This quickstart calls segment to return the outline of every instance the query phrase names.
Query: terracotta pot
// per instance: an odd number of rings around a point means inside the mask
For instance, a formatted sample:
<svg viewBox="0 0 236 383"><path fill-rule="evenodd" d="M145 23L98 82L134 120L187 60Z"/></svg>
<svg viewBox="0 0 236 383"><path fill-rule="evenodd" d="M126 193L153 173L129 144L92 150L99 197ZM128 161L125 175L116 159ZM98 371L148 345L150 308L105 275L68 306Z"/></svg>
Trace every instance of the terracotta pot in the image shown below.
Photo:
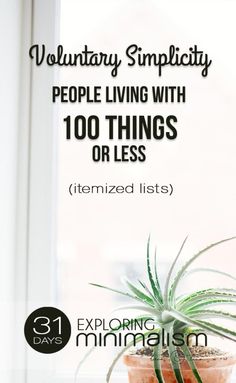
<svg viewBox="0 0 236 383"><path fill-rule="evenodd" d="M234 365L236 364L236 355L230 355L226 357L219 357L199 359L195 360L195 362L203 382L206 383L230 383L230 379ZM158 383L153 366L153 362L150 357L135 355L124 355L124 362L128 368L129 383ZM170 364L169 358L163 358L161 362L163 377L166 383L176 383L176 380ZM196 383L196 380L186 360L181 360L181 368L183 377L185 383Z"/></svg>

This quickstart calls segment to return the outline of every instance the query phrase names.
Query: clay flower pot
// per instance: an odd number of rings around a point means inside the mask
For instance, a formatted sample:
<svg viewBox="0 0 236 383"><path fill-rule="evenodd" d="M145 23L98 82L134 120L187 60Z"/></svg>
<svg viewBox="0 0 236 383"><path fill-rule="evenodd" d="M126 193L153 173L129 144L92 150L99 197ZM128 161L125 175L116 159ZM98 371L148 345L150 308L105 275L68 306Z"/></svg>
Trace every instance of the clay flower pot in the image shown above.
<svg viewBox="0 0 236 383"><path fill-rule="evenodd" d="M230 383L230 380L233 368L236 363L236 355L232 355L228 355L223 357L214 357L195 360L196 366L204 383ZM130 355L126 354L123 358L125 364L128 368L129 383L158 383L153 366L153 362L150 357L137 355ZM163 376L166 383L177 383L170 363L169 358L163 358L161 364ZM186 360L180 361L183 378L185 383L196 383L196 380Z"/></svg>

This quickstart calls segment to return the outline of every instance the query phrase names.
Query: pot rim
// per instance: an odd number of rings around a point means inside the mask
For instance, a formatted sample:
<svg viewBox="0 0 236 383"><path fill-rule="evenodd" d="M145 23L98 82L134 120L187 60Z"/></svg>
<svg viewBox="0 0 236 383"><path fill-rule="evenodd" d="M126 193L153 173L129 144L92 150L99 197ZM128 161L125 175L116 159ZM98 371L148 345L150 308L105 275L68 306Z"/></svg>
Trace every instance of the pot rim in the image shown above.
<svg viewBox="0 0 236 383"><path fill-rule="evenodd" d="M197 358L193 358L195 364L198 369L211 368L220 368L228 366L233 366L236 362L236 353L229 352L224 355L220 356L214 356ZM123 357L123 361L126 366L133 368L140 368L153 369L153 360L149 357L151 356L130 354L126 353ZM172 369L169 357L163 357L161 360L162 368L165 369ZM181 368L186 369L190 369L188 362L185 358L180 358L180 364Z"/></svg>

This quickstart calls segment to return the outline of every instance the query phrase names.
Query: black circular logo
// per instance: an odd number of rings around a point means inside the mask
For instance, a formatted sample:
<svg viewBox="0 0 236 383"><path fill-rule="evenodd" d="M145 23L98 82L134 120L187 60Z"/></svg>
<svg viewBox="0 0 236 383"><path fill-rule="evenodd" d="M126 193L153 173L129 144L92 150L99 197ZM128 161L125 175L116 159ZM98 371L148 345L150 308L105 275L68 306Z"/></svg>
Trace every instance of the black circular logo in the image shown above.
<svg viewBox="0 0 236 383"><path fill-rule="evenodd" d="M25 323L24 331L26 340L31 347L35 350L39 352L48 354L50 353L54 353L60 350L65 347L69 340L71 335L71 328L70 321L64 313L58 309L53 307L43 307L36 310L30 314Z"/></svg>

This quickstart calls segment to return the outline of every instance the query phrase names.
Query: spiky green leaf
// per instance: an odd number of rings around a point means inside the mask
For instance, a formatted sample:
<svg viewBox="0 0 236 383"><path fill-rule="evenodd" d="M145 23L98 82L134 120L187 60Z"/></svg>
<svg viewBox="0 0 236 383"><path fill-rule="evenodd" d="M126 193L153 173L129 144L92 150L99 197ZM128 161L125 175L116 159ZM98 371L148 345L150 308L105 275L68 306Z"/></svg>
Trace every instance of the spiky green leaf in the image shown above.
<svg viewBox="0 0 236 383"><path fill-rule="evenodd" d="M157 299L154 295L149 289L144 282L143 282L139 280L139 282L140 284L147 293L151 298L153 302L153 306L154 306L159 309L161 309L162 306L159 299Z"/></svg>
<svg viewBox="0 0 236 383"><path fill-rule="evenodd" d="M185 272L184 278L185 277L189 277L187 276L197 273L205 272L209 273L213 273L224 276L233 280L236 281L236 277L231 274L230 274L226 272L215 269L209 268L196 268L191 270Z"/></svg>
<svg viewBox="0 0 236 383"><path fill-rule="evenodd" d="M154 280L151 268L150 259L150 237L149 235L147 246L147 267L148 275L152 290L155 297L161 305L162 302L161 295L161 293L160 291L157 287Z"/></svg>
<svg viewBox="0 0 236 383"><path fill-rule="evenodd" d="M191 308L191 307L199 302L204 303L202 302L207 302L214 299L227 299L232 300L236 299L236 290L234 289L229 289L220 288L216 289L210 289L200 290L186 296L179 301L178 300L177 306L178 310L183 310Z"/></svg>
<svg viewBox="0 0 236 383"><path fill-rule="evenodd" d="M234 341L236 341L236 332L233 331L228 329L221 326L215 325L209 322L204 321L195 319L183 314L182 313L175 310L171 310L171 315L176 318L176 319L185 323L191 326L195 326L196 327L201 328L206 331L210 334L212 335L216 335L221 337L225 337L227 339Z"/></svg>
<svg viewBox="0 0 236 383"><path fill-rule="evenodd" d="M125 292L111 288L101 285L93 283L90 283L91 286L93 286L108 290L109 291L114 292L116 293L124 296L135 300L143 303L143 300L136 296L134 296L126 292ZM147 302L145 302L147 304L149 304L149 306L153 307L152 305Z"/></svg>
<svg viewBox="0 0 236 383"><path fill-rule="evenodd" d="M161 304L162 302L163 304L163 297L161 288L159 279L157 269L157 250L155 247L154 262L154 266L155 280L157 288L160 293Z"/></svg>
<svg viewBox="0 0 236 383"><path fill-rule="evenodd" d="M173 301L177 287L180 281L188 267L199 257L206 252L215 247L226 242L236 239L235 235L234 237L227 238L220 241L214 243L208 246L201 250L187 261L182 267L177 274L172 285L170 289L170 295L171 301Z"/></svg>
<svg viewBox="0 0 236 383"><path fill-rule="evenodd" d="M181 253L184 246L186 242L188 237L186 237L181 245L181 246L178 252L176 257L173 262L169 270L167 277L165 286L164 299L165 304L166 308L168 308L170 301L169 303L170 293L170 289L171 277L175 266Z"/></svg>
<svg viewBox="0 0 236 383"><path fill-rule="evenodd" d="M215 332L216 336L218 332L219 337L220 336L226 338L235 342L236 342L236 332L232 330L219 325L213 324L213 323L200 320L198 322L200 323L202 327L205 326L207 326L210 332Z"/></svg>
<svg viewBox="0 0 236 383"><path fill-rule="evenodd" d="M188 363L195 377L197 382L199 383L203 383L203 382L195 364L189 349L187 345L185 344L184 343L181 347L181 348Z"/></svg>
<svg viewBox="0 0 236 383"><path fill-rule="evenodd" d="M200 303L194 304L190 304L192 305L187 308L189 309L182 309L181 311L185 312L187 314L188 312L194 310L203 309L206 307L211 306L232 305L236 305L236 296L234 300L230 299L215 299L213 298L208 300L200 301Z"/></svg>
<svg viewBox="0 0 236 383"><path fill-rule="evenodd" d="M236 315L231 313L219 310L207 310L202 309L198 310L193 310L189 312L189 316L191 317L198 318L203 318L201 319L208 318L216 318L223 319L236 320Z"/></svg>
<svg viewBox="0 0 236 383"><path fill-rule="evenodd" d="M145 313L150 314L155 317L156 315L158 318L159 314L159 310L158 312L157 309L151 308L146 306L134 305L124 305L126 306L121 306L115 309L113 312L128 310L133 310L145 312Z"/></svg>
<svg viewBox="0 0 236 383"><path fill-rule="evenodd" d="M169 357L171 362L172 367L177 381L179 383L184 383L184 382L180 367L179 358L177 349L176 345L175 347L171 341L168 346ZM172 340L173 334L173 329L174 328L170 329L170 336Z"/></svg>
<svg viewBox="0 0 236 383"><path fill-rule="evenodd" d="M164 383L164 379L162 374L161 365L161 358L162 348L161 341L158 345L153 348L153 356L154 368L155 372L158 382L159 383Z"/></svg>
<svg viewBox="0 0 236 383"><path fill-rule="evenodd" d="M133 293L141 300L150 305L154 306L154 303L153 298L145 294L139 289L131 282L126 278L123 278L123 281L128 287L131 291Z"/></svg>

